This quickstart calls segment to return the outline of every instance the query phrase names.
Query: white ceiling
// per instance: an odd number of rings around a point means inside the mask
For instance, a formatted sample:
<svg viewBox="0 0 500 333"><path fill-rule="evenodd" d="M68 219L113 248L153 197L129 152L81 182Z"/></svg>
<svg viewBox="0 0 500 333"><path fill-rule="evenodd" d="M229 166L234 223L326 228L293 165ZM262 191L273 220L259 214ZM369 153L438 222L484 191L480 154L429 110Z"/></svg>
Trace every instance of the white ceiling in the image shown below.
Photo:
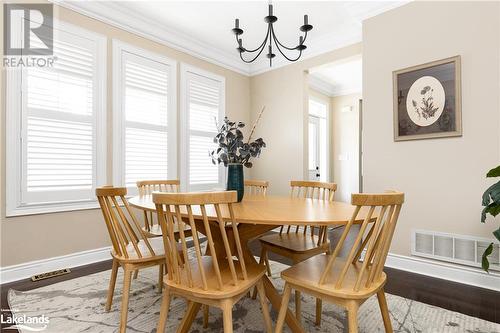
<svg viewBox="0 0 500 333"><path fill-rule="evenodd" d="M323 65L309 70L309 83L312 88L330 96L337 96L355 93L360 93L362 90L362 61L361 56L351 58L341 61Z"/></svg>
<svg viewBox="0 0 500 333"><path fill-rule="evenodd" d="M60 4L164 43L168 45L248 75L253 75L270 69L267 59L261 55L262 61L247 65L240 60L236 49L237 43L231 31L235 18L240 18L240 27L244 29L243 40L246 48L255 48L263 41L267 27L263 20L267 13L268 1L87 1L83 2L54 0ZM303 58L319 54L353 43L361 41L362 20L406 3L406 1L274 1L274 14L279 18L275 25L275 30L278 37L285 45L297 45L300 33L299 28L303 23L303 15L308 14L310 23L315 27L309 34L306 44L308 48L303 54ZM278 54L273 69L286 64Z"/></svg>

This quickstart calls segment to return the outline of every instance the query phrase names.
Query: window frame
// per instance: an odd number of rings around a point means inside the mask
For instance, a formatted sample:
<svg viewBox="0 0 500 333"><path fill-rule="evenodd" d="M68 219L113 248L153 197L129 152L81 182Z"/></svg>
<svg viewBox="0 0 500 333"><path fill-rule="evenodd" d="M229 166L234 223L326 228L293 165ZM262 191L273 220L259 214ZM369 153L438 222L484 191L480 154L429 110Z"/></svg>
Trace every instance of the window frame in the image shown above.
<svg viewBox="0 0 500 333"><path fill-rule="evenodd" d="M219 182L215 184L198 185L193 188L189 183L189 143L190 131L188 122L189 118L187 86L188 81L187 77L189 73L205 77L205 78L220 82L220 97L219 122L225 117L226 94L225 77L199 68L182 62L180 65L180 169L181 191L207 191L212 190L215 188L224 188L225 178L225 171L223 165L218 165L218 174ZM207 161L209 161L209 157L207 153Z"/></svg>
<svg viewBox="0 0 500 333"><path fill-rule="evenodd" d="M178 175L177 164L177 148L177 61L167 57L124 42L118 39L112 39L113 83L113 164L113 184L116 186L125 186L125 128L126 124L123 103L125 96L125 85L123 53L125 52L130 54L163 64L169 67L168 80L168 94L169 102L166 111L173 110L167 114L168 160L167 173L169 179L176 179ZM134 195L134 188L128 188L128 195Z"/></svg>
<svg viewBox="0 0 500 333"><path fill-rule="evenodd" d="M25 107L24 88L25 69L20 67L15 69L5 69L6 77L6 184L6 217L58 212L98 208L97 200L93 197L91 199L59 200L45 203L41 202L31 203L24 200L23 193L26 182L23 175L25 168L23 161L24 152L23 147L23 142L27 134L23 126L27 111ZM93 170L95 174L93 181L93 189L105 183L106 177L106 156L107 150L106 135L107 75L107 37L103 35L54 18L54 35L57 39L58 30L77 35L83 38L88 39L95 43L95 63L93 83L93 130Z"/></svg>

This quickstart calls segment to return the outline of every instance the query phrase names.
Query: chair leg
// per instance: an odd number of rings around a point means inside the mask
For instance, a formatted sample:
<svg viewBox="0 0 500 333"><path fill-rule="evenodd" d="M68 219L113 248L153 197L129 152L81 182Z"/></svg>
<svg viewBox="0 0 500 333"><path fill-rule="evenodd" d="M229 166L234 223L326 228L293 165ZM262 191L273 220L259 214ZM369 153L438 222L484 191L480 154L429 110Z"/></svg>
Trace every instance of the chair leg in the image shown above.
<svg viewBox="0 0 500 333"><path fill-rule="evenodd" d="M134 280L138 278L139 269L138 271L138 269L134 271L133 280L134 278Z"/></svg>
<svg viewBox="0 0 500 333"><path fill-rule="evenodd" d="M162 301L161 305L160 314L159 320L157 328L157 333L163 333L165 330L166 322L167 322L170 303L170 293L168 288L164 288L163 293Z"/></svg>
<svg viewBox="0 0 500 333"><path fill-rule="evenodd" d="M301 320L301 292L297 290L295 290L295 307L296 317L300 324Z"/></svg>
<svg viewBox="0 0 500 333"><path fill-rule="evenodd" d="M348 324L349 328L348 332L351 333L358 333L358 329L357 314L359 306L356 302L352 302L347 306Z"/></svg>
<svg viewBox="0 0 500 333"><path fill-rule="evenodd" d="M111 307L116 283L117 272L118 270L119 264L117 260L113 259L111 277L108 291L107 300L105 308L106 311L109 312Z"/></svg>
<svg viewBox="0 0 500 333"><path fill-rule="evenodd" d="M163 264L160 264L159 266L158 283L157 288L160 293L162 292L163 280Z"/></svg>
<svg viewBox="0 0 500 333"><path fill-rule="evenodd" d="M322 307L322 299L318 298L316 298L316 320L315 325L319 327L320 326L321 326Z"/></svg>
<svg viewBox="0 0 500 333"><path fill-rule="evenodd" d="M233 332L232 311L232 305L230 300L226 300L223 304L222 311L223 309L223 319L224 333L231 333Z"/></svg>
<svg viewBox="0 0 500 333"><path fill-rule="evenodd" d="M128 312L129 294L131 282L132 275L132 271L126 268L124 270L124 283L122 295L121 315L120 322L120 333L124 333L126 330Z"/></svg>
<svg viewBox="0 0 500 333"><path fill-rule="evenodd" d="M392 333L393 331L391 322L388 309L387 303L384 291L385 290L381 289L377 292L377 296L382 316L386 333Z"/></svg>
<svg viewBox="0 0 500 333"><path fill-rule="evenodd" d="M286 313L288 309L288 304L291 292L291 288L289 284L285 282L284 293L282 297L281 307L280 308L276 326L275 333L282 333L286 315Z"/></svg>
<svg viewBox="0 0 500 333"><path fill-rule="evenodd" d="M262 245L259 261L259 265L265 264L266 249ZM255 300L257 295L257 289L255 286L253 290L252 296L251 298ZM267 271L269 276L269 269L266 265L266 271Z"/></svg>
<svg viewBox="0 0 500 333"><path fill-rule="evenodd" d="M267 298L265 292L264 285L262 279L256 284L256 289L258 290L260 303L261 303L262 310L267 333L272 333L272 325L270 316L269 309L267 302Z"/></svg>
<svg viewBox="0 0 500 333"><path fill-rule="evenodd" d="M268 256L267 248L264 252L264 259L267 272L267 274L270 278L272 275L272 274L269 261Z"/></svg>
<svg viewBox="0 0 500 333"><path fill-rule="evenodd" d="M209 318L209 306L207 305L203 305L203 327L204 329L208 328Z"/></svg>

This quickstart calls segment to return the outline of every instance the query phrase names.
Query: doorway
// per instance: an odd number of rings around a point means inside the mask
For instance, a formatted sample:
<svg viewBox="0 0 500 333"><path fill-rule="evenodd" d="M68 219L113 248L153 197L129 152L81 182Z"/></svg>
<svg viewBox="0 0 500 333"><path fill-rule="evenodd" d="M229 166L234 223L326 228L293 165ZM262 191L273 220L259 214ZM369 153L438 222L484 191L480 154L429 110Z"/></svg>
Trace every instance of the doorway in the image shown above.
<svg viewBox="0 0 500 333"><path fill-rule="evenodd" d="M338 184L335 200L346 202L350 202L351 194L362 192L362 149L361 136L362 66L361 54L360 55L308 69L308 133L306 137L308 141L308 175L310 180L317 180L334 182Z"/></svg>
<svg viewBox="0 0 500 333"><path fill-rule="evenodd" d="M308 145L309 149L308 170L308 180L321 181L325 182L329 180L328 164L329 160L329 127L328 125L329 103L322 100L309 97L309 104L308 127Z"/></svg>

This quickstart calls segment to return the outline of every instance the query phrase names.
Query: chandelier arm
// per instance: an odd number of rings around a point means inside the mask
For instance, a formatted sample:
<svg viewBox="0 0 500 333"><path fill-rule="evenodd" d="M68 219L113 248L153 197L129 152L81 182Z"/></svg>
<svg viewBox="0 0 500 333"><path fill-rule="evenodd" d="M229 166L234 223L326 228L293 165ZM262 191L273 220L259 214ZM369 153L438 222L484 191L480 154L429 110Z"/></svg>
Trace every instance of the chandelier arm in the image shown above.
<svg viewBox="0 0 500 333"><path fill-rule="evenodd" d="M282 44L278 39L275 34L273 26L271 24L271 27L273 38L276 44L278 44L285 49L290 50L294 50L297 48L295 47L288 47ZM304 43L305 39L305 37L303 41ZM307 33L306 31L306 35L307 37Z"/></svg>
<svg viewBox="0 0 500 333"><path fill-rule="evenodd" d="M269 31L270 27L268 27L268 31L266 33L266 37L261 45L256 48L252 50L249 50L243 47L243 49L246 51L244 52L253 53L259 51L263 46L264 48L267 41L269 35ZM238 35L235 35L237 43L239 44L238 37Z"/></svg>
<svg viewBox="0 0 500 333"><path fill-rule="evenodd" d="M276 42L276 38L273 34L273 39L278 50L282 55L284 57L288 60L288 61L293 62L297 61L301 56L302 52L302 50L299 50L299 54L298 54L297 58L293 59L290 58L286 55L284 53L281 49L279 45Z"/></svg>
<svg viewBox="0 0 500 333"><path fill-rule="evenodd" d="M240 59L244 62L246 63L250 63L256 60L260 55L265 48L265 44L266 44L270 34L270 32L268 28L268 33L264 41L261 45L260 50L256 56L253 59L249 60L245 60L243 57L242 52L240 52ZM257 51L257 49L256 48L253 52Z"/></svg>

